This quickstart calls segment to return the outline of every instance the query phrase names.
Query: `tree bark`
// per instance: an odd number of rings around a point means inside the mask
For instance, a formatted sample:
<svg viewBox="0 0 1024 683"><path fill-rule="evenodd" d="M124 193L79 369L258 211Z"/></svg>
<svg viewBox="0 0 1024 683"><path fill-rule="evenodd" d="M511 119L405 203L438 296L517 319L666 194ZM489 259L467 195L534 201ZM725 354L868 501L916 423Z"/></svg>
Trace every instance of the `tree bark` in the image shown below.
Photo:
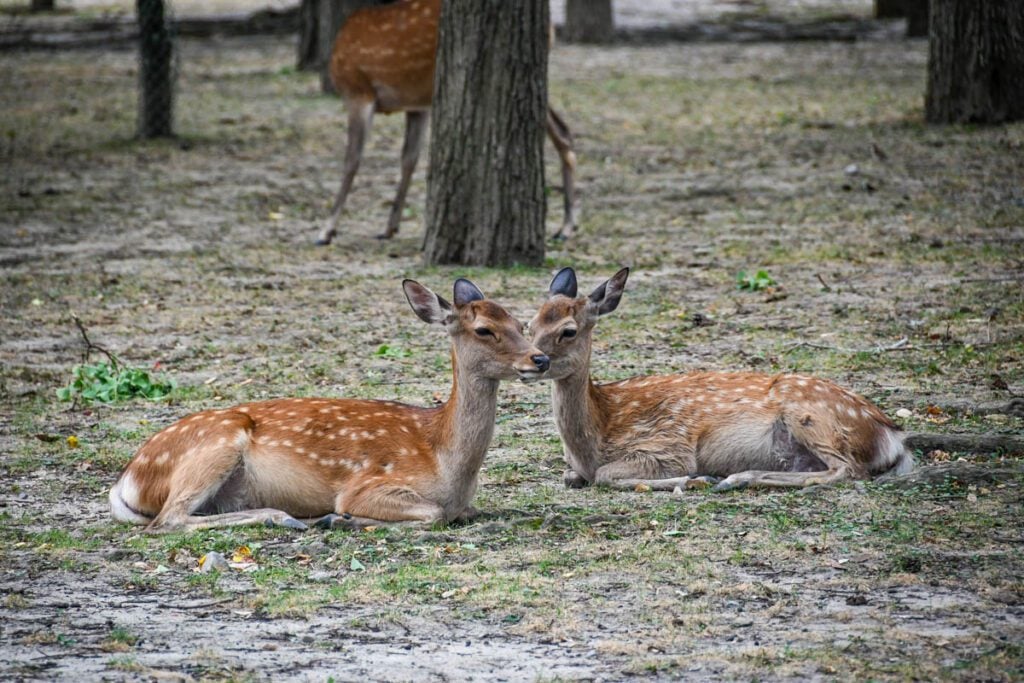
<svg viewBox="0 0 1024 683"><path fill-rule="evenodd" d="M34 13L41 12L51 12L55 10L55 0L31 0L30 7L30 12Z"/></svg>
<svg viewBox="0 0 1024 683"><path fill-rule="evenodd" d="M588 43L607 43L612 41L614 34L614 25L612 5L612 0L566 0L566 9L564 29L564 37L567 42Z"/></svg>
<svg viewBox="0 0 1024 683"><path fill-rule="evenodd" d="M338 32L346 19L355 11L363 7L388 3L392 0L302 0L300 11L300 32L297 47L297 68L301 70L315 70L320 72L321 90L325 93L334 93L335 89L329 75L328 67L334 42Z"/></svg>
<svg viewBox="0 0 1024 683"><path fill-rule="evenodd" d="M544 259L545 215L543 148L547 98L548 0L448 0L442 5L432 111L432 138L427 193L427 225L424 246L425 261L432 264L497 265L523 264L540 265Z"/></svg>
<svg viewBox="0 0 1024 683"><path fill-rule="evenodd" d="M926 118L929 123L1000 123L1024 119L1024 3L1019 0L932 0L927 90L925 100Z"/></svg>
<svg viewBox="0 0 1024 683"><path fill-rule="evenodd" d="M173 57L174 46L166 20L163 0L136 0L137 15L139 27L139 100L138 137L145 139L160 137L169 137L173 135L173 92L174 88Z"/></svg>

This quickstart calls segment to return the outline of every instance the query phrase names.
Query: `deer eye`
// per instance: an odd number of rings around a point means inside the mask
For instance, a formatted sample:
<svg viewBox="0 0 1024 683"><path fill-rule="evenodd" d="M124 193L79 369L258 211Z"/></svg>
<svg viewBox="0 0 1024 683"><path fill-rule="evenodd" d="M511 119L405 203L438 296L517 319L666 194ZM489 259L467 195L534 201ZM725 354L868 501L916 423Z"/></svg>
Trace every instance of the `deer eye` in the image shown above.
<svg viewBox="0 0 1024 683"><path fill-rule="evenodd" d="M494 333L489 329L484 327L479 327L474 330L476 335L481 338L494 337Z"/></svg>
<svg viewBox="0 0 1024 683"><path fill-rule="evenodd" d="M562 339L570 339L574 338L577 334L577 330L572 328L567 328L562 331L561 336Z"/></svg>

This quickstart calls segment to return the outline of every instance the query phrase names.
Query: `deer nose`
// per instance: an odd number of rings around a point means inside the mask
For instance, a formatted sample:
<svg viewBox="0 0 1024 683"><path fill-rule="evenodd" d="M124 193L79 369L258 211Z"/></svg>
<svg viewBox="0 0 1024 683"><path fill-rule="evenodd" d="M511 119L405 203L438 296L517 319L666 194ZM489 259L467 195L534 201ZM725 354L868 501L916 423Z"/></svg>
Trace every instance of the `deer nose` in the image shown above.
<svg viewBox="0 0 1024 683"><path fill-rule="evenodd" d="M531 359L534 363L537 368L540 372L544 372L548 370L550 366L550 360L548 356L541 354L531 356Z"/></svg>

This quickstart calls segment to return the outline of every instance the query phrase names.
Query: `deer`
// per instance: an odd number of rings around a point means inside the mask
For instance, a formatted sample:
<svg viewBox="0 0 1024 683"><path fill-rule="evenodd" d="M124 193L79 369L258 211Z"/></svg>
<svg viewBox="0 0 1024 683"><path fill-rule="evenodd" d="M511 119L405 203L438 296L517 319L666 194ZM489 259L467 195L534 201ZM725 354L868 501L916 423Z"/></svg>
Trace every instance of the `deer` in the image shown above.
<svg viewBox="0 0 1024 683"><path fill-rule="evenodd" d="M401 176L385 230L379 239L389 239L397 234L407 193L428 125L433 94L435 65L441 0L400 0L391 4L361 8L350 15L337 33L329 63L329 75L347 110L347 139L341 184L335 197L328 222L318 234L316 245L329 245L337 234L344 206L359 167L375 114L406 113L405 130L401 156ZM563 184L564 208L563 224L554 237L568 240L575 234L576 224L574 177L576 161L571 130L559 114L549 105L546 116L545 129L560 157Z"/></svg>
<svg viewBox="0 0 1024 683"><path fill-rule="evenodd" d="M425 408L391 401L338 398L281 398L194 413L162 429L142 444L108 494L114 520L146 526L148 533L260 524L304 530L309 527L358 529L380 524L418 523L428 525L473 519L478 513L471 504L483 460L494 431L499 381L536 376L547 369L548 359L525 338L522 324L499 304L486 298L472 282L461 278L454 282L454 305L413 280L403 281L404 293L417 316L426 323L445 327L450 338L453 376L450 398L439 407Z"/></svg>
<svg viewBox="0 0 1024 683"><path fill-rule="evenodd" d="M547 298L528 325L531 341L550 358L548 371L531 376L531 380L552 380L552 407L568 467L562 479L569 489L597 485L623 490L642 488L664 491L712 486L718 492L747 487L803 487L912 471L913 458L895 424L868 400L825 379L795 374L768 374L748 372L703 372L642 376L601 385L589 378L593 333L597 320L618 308L630 270L625 267L586 296L577 296L577 278L572 268L562 268L551 281Z"/></svg>

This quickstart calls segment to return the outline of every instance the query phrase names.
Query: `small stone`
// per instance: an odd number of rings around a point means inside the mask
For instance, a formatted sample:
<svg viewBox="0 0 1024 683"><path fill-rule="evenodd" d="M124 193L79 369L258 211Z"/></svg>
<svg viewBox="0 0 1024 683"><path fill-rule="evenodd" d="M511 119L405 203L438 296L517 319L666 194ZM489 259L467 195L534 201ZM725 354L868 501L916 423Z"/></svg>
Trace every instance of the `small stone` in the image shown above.
<svg viewBox="0 0 1024 683"><path fill-rule="evenodd" d="M902 408L896 411L896 416L902 419L906 419L913 416L913 413L910 409Z"/></svg>
<svg viewBox="0 0 1024 683"><path fill-rule="evenodd" d="M327 571L314 571L309 573L308 578L310 581L317 582L328 582L336 578L336 573Z"/></svg>
<svg viewBox="0 0 1024 683"><path fill-rule="evenodd" d="M844 169L844 173L848 176L854 176L859 174L860 170L858 164L848 164Z"/></svg>
<svg viewBox="0 0 1024 683"><path fill-rule="evenodd" d="M214 571L224 571L229 568L229 564L226 558L220 553L215 551L211 551L204 556L200 561L201 573L207 573Z"/></svg>

